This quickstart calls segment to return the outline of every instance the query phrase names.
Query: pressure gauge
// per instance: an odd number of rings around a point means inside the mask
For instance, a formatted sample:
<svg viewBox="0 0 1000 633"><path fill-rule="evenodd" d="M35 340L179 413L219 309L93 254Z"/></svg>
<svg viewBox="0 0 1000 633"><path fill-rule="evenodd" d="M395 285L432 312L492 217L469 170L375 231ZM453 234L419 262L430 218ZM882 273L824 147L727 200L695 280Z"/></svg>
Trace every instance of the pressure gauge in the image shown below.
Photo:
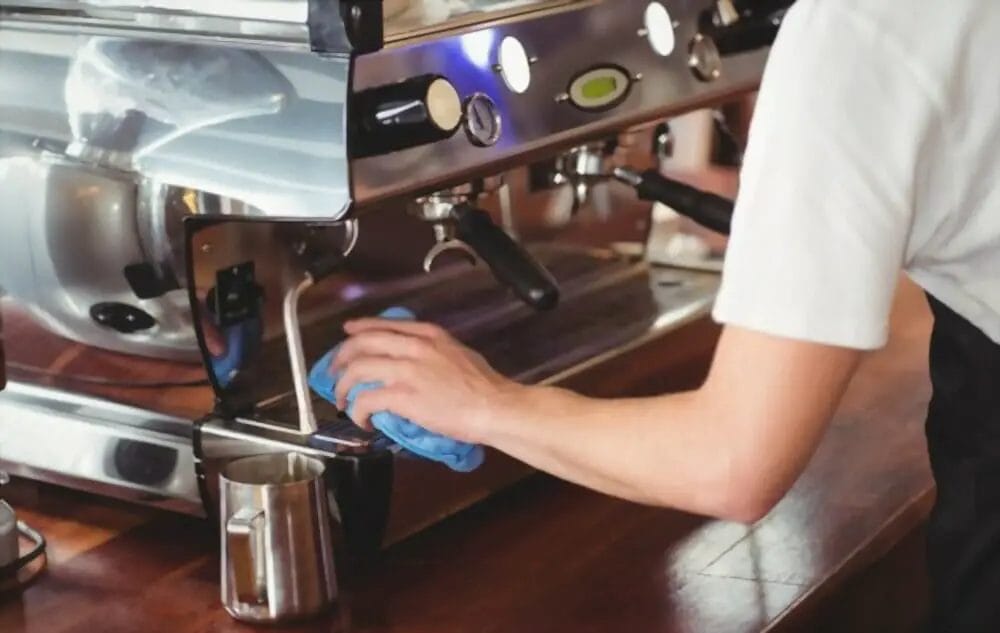
<svg viewBox="0 0 1000 633"><path fill-rule="evenodd" d="M472 143L479 147L489 147L495 145L501 136L502 128L502 119L496 103L487 95L483 93L476 93L466 99L464 106L464 127L467 136Z"/></svg>

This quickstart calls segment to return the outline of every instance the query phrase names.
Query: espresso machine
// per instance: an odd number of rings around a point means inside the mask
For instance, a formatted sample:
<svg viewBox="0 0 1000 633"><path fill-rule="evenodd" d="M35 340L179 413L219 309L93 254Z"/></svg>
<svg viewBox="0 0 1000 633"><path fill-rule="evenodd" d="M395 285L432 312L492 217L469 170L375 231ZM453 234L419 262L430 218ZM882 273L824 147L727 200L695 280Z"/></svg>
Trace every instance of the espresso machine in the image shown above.
<svg viewBox="0 0 1000 633"><path fill-rule="evenodd" d="M0 288L7 324L8 384L0 394L0 470L195 515L216 512L219 469L235 458L292 450L322 458L348 545L355 552L373 552L523 477L529 469L497 453L473 474L458 474L400 452L383 436L361 430L306 387L307 368L342 338L341 322L398 305L445 327L511 378L530 383L571 384L573 378L707 314L719 282L716 273L659 266L600 246L573 246L552 238L536 245L521 234L525 191L569 186L574 208L586 206L592 190L615 182L720 231L728 230L731 202L629 166L622 139L649 136L673 116L749 93L758 86L767 52L789 2L709 0L0 0ZM153 397L128 397L130 387Z"/></svg>

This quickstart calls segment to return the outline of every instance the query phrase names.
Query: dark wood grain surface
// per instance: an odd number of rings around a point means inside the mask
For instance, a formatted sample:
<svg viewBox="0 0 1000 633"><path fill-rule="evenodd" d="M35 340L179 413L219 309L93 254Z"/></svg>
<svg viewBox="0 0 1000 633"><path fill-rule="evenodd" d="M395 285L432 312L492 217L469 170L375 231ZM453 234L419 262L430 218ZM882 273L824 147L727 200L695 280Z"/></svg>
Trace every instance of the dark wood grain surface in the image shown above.
<svg viewBox="0 0 1000 633"><path fill-rule="evenodd" d="M743 632L766 630L901 630L923 606L901 590L890 600L874 595L866 602L840 603L855 580L876 567L901 589L921 573L912 553L933 495L921 426L929 393L926 358L930 318L921 294L906 284L898 296L890 345L864 362L807 472L770 516L753 527L707 520L672 511L635 506L540 475L390 549L370 568L352 579L338 610L328 618L285 631L433 632L586 631ZM211 524L20 481L9 495L24 519L43 531L52 545L49 566L24 593L0 597L0 629L3 633L194 632L253 630L230 620L219 604L216 536ZM885 618L861 618L847 609L882 608ZM701 328L702 344L711 347L714 328Z"/></svg>

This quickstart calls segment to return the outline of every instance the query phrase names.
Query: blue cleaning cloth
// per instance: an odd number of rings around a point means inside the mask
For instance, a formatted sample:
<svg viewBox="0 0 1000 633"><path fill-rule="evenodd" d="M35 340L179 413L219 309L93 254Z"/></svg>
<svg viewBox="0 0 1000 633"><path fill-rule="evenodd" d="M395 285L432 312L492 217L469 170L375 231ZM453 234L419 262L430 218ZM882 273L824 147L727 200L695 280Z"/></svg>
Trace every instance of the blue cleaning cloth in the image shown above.
<svg viewBox="0 0 1000 633"><path fill-rule="evenodd" d="M246 321L228 326L221 331L225 341L225 350L223 354L210 357L211 369L220 387L224 389L228 387L241 370L256 353L259 346L261 335L260 320L256 318L251 318Z"/></svg>
<svg viewBox="0 0 1000 633"><path fill-rule="evenodd" d="M371 415L372 425L404 449L418 456L441 463L458 472L470 472L478 468L484 461L483 447L458 441L430 431L392 412L384 411ZM309 377L309 385L315 392L328 401L335 404L335 389L338 377L328 371L339 349L339 345L323 356L312 368ZM347 414L351 415L355 399L361 392L380 388L383 384L375 382L356 384L347 395ZM380 316L387 319L412 320L416 317L408 309L396 307L384 311Z"/></svg>

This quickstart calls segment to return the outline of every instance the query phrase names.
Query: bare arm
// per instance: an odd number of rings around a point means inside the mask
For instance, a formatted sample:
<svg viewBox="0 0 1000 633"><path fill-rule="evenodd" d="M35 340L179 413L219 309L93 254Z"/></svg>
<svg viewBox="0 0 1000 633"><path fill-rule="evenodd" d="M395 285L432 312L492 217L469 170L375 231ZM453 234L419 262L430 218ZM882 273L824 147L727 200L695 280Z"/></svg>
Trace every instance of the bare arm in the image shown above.
<svg viewBox="0 0 1000 633"><path fill-rule="evenodd" d="M530 393L525 404L529 419L501 420L485 433L486 442L541 469L604 492L642 502L669 506L703 514L753 522L782 497L806 465L855 367L859 353L849 350L776 338L737 328L726 328L706 383L696 391L645 399L595 400L552 389Z"/></svg>
<svg viewBox="0 0 1000 633"><path fill-rule="evenodd" d="M338 389L341 396L357 381L382 380L387 387L361 395L354 411L354 419L365 421L372 412L389 409L433 430L461 439L490 445L540 469L585 486L631 500L741 521L753 521L765 514L789 488L808 461L859 360L859 351L774 337L735 327L725 329L706 383L696 391L650 398L605 400L587 398L561 389L517 386L496 374L477 356L431 325L365 320L347 326L352 336L338 359L338 368L346 371Z"/></svg>

